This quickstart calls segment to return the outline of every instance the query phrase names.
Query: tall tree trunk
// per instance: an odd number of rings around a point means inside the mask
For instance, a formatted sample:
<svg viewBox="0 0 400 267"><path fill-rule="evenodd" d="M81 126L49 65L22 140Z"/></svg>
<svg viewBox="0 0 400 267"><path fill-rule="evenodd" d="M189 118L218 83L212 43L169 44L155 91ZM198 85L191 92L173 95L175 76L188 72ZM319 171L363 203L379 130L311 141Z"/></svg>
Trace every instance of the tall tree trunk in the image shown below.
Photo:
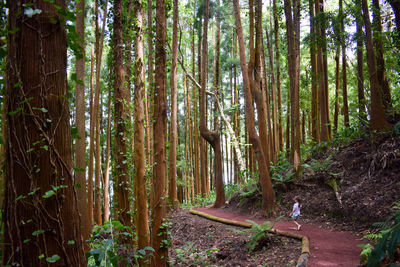
<svg viewBox="0 0 400 267"><path fill-rule="evenodd" d="M360 122L365 122L367 119L367 115L365 106L364 85L364 67L363 44L363 31L362 27L363 27L361 7L361 0L356 0L356 6L357 10L356 19L356 25L357 59L357 84L359 116Z"/></svg>
<svg viewBox="0 0 400 267"><path fill-rule="evenodd" d="M288 53L288 61L290 82L291 116L291 161L293 162L295 171L298 176L300 173L300 140L301 136L300 127L299 96L299 84L300 62L300 52L299 48L300 36L300 2L293 0L293 13L291 2L290 0L284 0L287 31Z"/></svg>
<svg viewBox="0 0 400 267"><path fill-rule="evenodd" d="M370 123L371 129L378 132L386 130L390 128L390 126L385 117L383 105L382 100L382 94L381 87L377 75L377 70L375 58L374 47L372 36L371 21L370 23L369 15L368 4L366 0L361 0L366 37L365 42L366 40L367 58L368 66L370 83L371 99L371 119Z"/></svg>
<svg viewBox="0 0 400 267"><path fill-rule="evenodd" d="M276 83L278 112L278 119L279 135L279 139L280 151L283 151L283 129L282 110L281 89L281 78L280 57L279 36L279 27L278 12L276 4L276 0L273 0L273 9L274 31L275 50L276 64Z"/></svg>
<svg viewBox="0 0 400 267"><path fill-rule="evenodd" d="M312 92L311 93L312 97L311 104L312 129L312 136L314 141L318 143L320 142L320 125L319 120L320 122L319 111L318 84L317 77L318 79L317 68L317 59L316 36L315 38L316 32L315 25L316 23L314 18L315 16L315 5L314 0L309 0L310 27L310 33L311 37L310 44L311 78L311 88Z"/></svg>
<svg viewBox="0 0 400 267"><path fill-rule="evenodd" d="M326 42L325 33L325 29L324 22L320 19L317 27L316 32L321 39L318 46L317 63L317 72L319 83L318 97L319 101L320 117L320 137L321 141L330 141L329 124L329 112L327 100L328 100L327 92L328 92L326 87L327 83L325 80L326 76L325 74L327 70L324 61L323 51L325 46L324 42ZM315 4L316 10L316 16L320 16L320 14L324 12L323 9L324 5L322 0L316 0Z"/></svg>
<svg viewBox="0 0 400 267"><path fill-rule="evenodd" d="M197 89L194 86L193 91L193 104L194 114L193 118L194 122L194 129L193 127L194 133L194 161L195 165L194 178L193 184L194 182L193 190L194 188L194 193L193 197L201 192L200 191L200 145L199 138L198 111L198 98L196 94ZM192 40L191 44L192 58L192 74L194 77L195 73L195 68L196 64L195 55L195 41L194 26L192 29ZM200 77L200 69L198 72ZM199 41L200 43L200 38Z"/></svg>
<svg viewBox="0 0 400 267"><path fill-rule="evenodd" d="M87 196L86 189L87 191L86 178L86 147L85 140L86 142L85 125L85 98L84 94L85 82L85 43L84 45L85 38L84 31L85 27L84 23L85 19L85 0L76 3L77 14L76 17L76 31L82 42L79 43L82 54L76 58L76 75L77 75L75 103L76 109L76 125L79 137L76 139L75 164L76 171L75 172L75 183L80 185L80 187L76 189L78 202L78 208L80 215L82 227L82 236L84 241L85 251L89 251L89 244L85 241L89 239L91 231L91 224L88 217L87 200Z"/></svg>
<svg viewBox="0 0 400 267"><path fill-rule="evenodd" d="M148 218L147 199L145 177L146 162L145 147L144 107L145 103L145 87L144 83L145 79L144 54L143 27L143 9L141 0L135 0L134 5L135 19L135 30L136 34L135 43L135 76L134 113L135 117L134 130L134 156L136 195L136 230L138 238L138 248L143 249L150 245L149 232Z"/></svg>
<svg viewBox="0 0 400 267"><path fill-rule="evenodd" d="M153 4L153 0L147 0L147 40L148 58L147 56L148 62L148 71L147 76L148 86L146 89L146 94L145 113L146 129L145 127L146 133L146 146L147 162L149 166L153 166L153 154L152 152L153 142L152 138L153 134L153 124L151 123L154 111L152 107L152 104L154 100L154 77L153 54L153 33L152 29L153 23L153 10L152 6Z"/></svg>
<svg viewBox="0 0 400 267"><path fill-rule="evenodd" d="M89 222L91 226L93 224L94 212L93 208L94 204L93 199L93 172L94 150L94 133L95 129L94 110L94 76L95 54L95 48L96 47L92 46L91 55L91 63L90 86L90 109L89 107L90 115L90 133L89 148L88 171L88 212Z"/></svg>
<svg viewBox="0 0 400 267"><path fill-rule="evenodd" d="M96 36L98 36L96 43L97 47L96 52L96 78L95 97L94 102L95 130L96 143L95 154L95 196L94 219L97 225L102 225L101 210L101 202L100 173L101 166L100 151L101 148L100 143L100 107L99 109L100 101L100 79L102 56L104 39L105 25L107 16L108 0L106 0L104 8L103 20L102 27L102 31L99 37L98 20L98 5L96 0Z"/></svg>
<svg viewBox="0 0 400 267"><path fill-rule="evenodd" d="M386 73L383 42L381 18L381 10L379 0L372 0L373 9L372 7L373 19L372 25L373 31L373 40L375 48L377 73L378 81L381 86L382 94L382 103L386 111L391 104L391 94L389 85L386 74Z"/></svg>
<svg viewBox="0 0 400 267"><path fill-rule="evenodd" d="M266 163L264 154L261 145L260 140L255 128L254 112L252 104L252 98L250 88L250 81L248 76L248 72L246 62L245 47L243 38L243 34L240 15L239 5L238 0L234 0L234 10L235 16L236 28L239 44L240 58L240 62L242 71L243 81L243 85L245 97L245 112L249 137L256 154L257 159L259 168L260 181L262 192L263 201L262 208L264 213L273 212L275 208L275 196L270 178L269 173L268 167Z"/></svg>
<svg viewBox="0 0 400 267"><path fill-rule="evenodd" d="M221 145L220 136L216 129L214 132L209 130L206 123L205 109L206 101L206 85L207 75L208 53L208 37L208 27L209 5L209 0L205 0L204 23L203 21L202 58L201 79L200 102L200 131L201 135L212 147L214 151L214 170L216 186L216 199L214 205L215 208L219 208L225 204L225 197L223 181L222 176L222 160ZM218 76L216 79L218 80Z"/></svg>
<svg viewBox="0 0 400 267"><path fill-rule="evenodd" d="M270 41L269 36L268 30L266 30L266 36L268 53L269 57L271 82L271 89L273 108L272 113L273 111L273 134L274 138L273 142L274 148L275 153L273 157L274 162L275 162L279 153L280 149L279 123L278 114L278 108L276 88L276 83L274 71L274 65L272 49ZM266 60L263 60L264 66L264 71L266 75L265 61Z"/></svg>
<svg viewBox="0 0 400 267"><path fill-rule="evenodd" d="M339 45L337 45L335 59L336 63L335 74L335 100L334 119L334 131L335 133L338 129L338 125L339 109L339 97L340 77L340 49Z"/></svg>
<svg viewBox="0 0 400 267"><path fill-rule="evenodd" d="M129 201L130 189L129 173L127 153L130 145L127 135L127 126L130 121L129 106L130 101L127 89L124 85L125 78L123 48L123 35L122 12L122 0L114 0L114 48L115 80L114 84L115 112L115 163L117 167L115 171L116 178L116 191L118 207L116 212L118 220L125 226L131 226L130 207ZM127 242L129 240L123 240Z"/></svg>
<svg viewBox="0 0 400 267"><path fill-rule="evenodd" d="M254 8L253 0L250 0L249 3L250 10L249 17L250 21L249 26L250 35L249 40L250 54L250 58L248 66L248 75L249 77L251 94L256 104L258 119L258 126L260 138L261 145L267 166L269 166L269 163L271 156L269 152L268 135L267 127L268 123L267 116L267 111L265 95L263 91L261 75L261 7L261 3L257 2L257 12L256 16L257 20L256 25L256 41L254 46L254 16L253 12ZM251 161L254 162L252 165L255 171L255 161ZM253 158L253 153L251 153L251 157Z"/></svg>
<svg viewBox="0 0 400 267"><path fill-rule="evenodd" d="M342 56L342 71L343 101L343 105L344 125L345 127L349 127L349 113L348 106L347 85L347 71L346 44L344 36L345 32L344 22L343 5L343 0L339 0L339 13L341 28L341 34Z"/></svg>
<svg viewBox="0 0 400 267"><path fill-rule="evenodd" d="M106 148L105 160L106 164L104 174L104 183L103 187L104 193L104 222L109 222L110 210L109 185L110 160L111 140L111 91L111 87L109 87L108 98L108 110L107 119Z"/></svg>
<svg viewBox="0 0 400 267"><path fill-rule="evenodd" d="M152 208L152 219L153 223L151 231L151 246L155 251L154 256L151 260L151 266L163 267L167 266L168 248L162 242L167 239L167 229L161 225L165 222L166 216L165 185L165 137L166 127L167 105L165 97L165 91L166 77L165 73L166 61L166 52L165 48L166 42L166 19L165 0L156 0L156 36L157 40L156 45L156 82L154 103L155 109L155 123L154 128L158 132L154 131L154 154L155 164L153 178L153 190L154 202Z"/></svg>
<svg viewBox="0 0 400 267"><path fill-rule="evenodd" d="M24 7L29 1L9 1L8 29L20 29L8 35L7 78L6 94L7 104L6 175L5 210L3 214L4 230L3 264L14 266L42 266L48 264L45 258L58 254L57 266L86 266L79 213L73 176L72 155L67 80L67 43L65 29L54 4L62 8L66 8L66 1L58 0L53 4L42 1L34 1L32 8L43 11L30 18L24 15ZM74 240L75 244L69 244L69 240ZM38 257L45 254L44 258Z"/></svg>
<svg viewBox="0 0 400 267"><path fill-rule="evenodd" d="M170 78L171 96L171 119L169 140L170 144L169 153L169 188L168 186L169 194L169 199L170 203L174 209L178 207L179 203L177 199L176 182L176 156L177 134L177 58L178 36L178 0L173 0L173 26L172 49L172 65Z"/></svg>

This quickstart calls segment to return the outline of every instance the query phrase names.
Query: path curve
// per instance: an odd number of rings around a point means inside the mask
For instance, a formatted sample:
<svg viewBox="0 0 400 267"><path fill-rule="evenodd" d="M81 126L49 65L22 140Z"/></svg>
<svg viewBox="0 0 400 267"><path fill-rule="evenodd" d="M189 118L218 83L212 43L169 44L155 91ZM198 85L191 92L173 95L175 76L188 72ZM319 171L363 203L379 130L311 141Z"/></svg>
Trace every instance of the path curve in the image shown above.
<svg viewBox="0 0 400 267"><path fill-rule="evenodd" d="M319 226L310 224L302 224L300 231L293 230L294 225L293 222L281 220L275 224L274 229L285 231L307 236L310 240L310 245L311 255L308 264L309 267L324 267L329 266L354 267L359 266L359 256L361 252L361 249L357 247L358 244L363 243L357 235L348 231L336 231L323 229ZM221 208L196 208L196 210L221 218L244 222L248 219L261 224L267 220L257 219L251 217L235 214L225 211Z"/></svg>

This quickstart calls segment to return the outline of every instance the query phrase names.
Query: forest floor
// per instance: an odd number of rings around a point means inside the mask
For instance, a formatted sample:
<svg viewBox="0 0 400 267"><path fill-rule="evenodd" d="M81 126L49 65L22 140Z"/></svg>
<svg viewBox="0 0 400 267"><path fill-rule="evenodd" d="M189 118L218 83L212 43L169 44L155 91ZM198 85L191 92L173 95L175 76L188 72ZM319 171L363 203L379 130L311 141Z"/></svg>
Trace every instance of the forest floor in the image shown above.
<svg viewBox="0 0 400 267"><path fill-rule="evenodd" d="M400 136L382 135L373 140L362 137L347 144L340 144L326 148L321 147L306 163L302 178L276 185L277 209L278 215L287 216L277 223L275 227L289 232L293 226L288 217L292 207L294 195L302 198L302 214L298 222L303 225L298 234L309 235L311 254L309 266L358 266L361 249L357 247L357 243L368 242L361 237L374 230L371 223L385 221L388 216L393 213L393 205L399 206L400 186ZM179 211L169 215L172 222L172 246L170 250L171 261L177 263L172 266L190 266L183 261L179 264L180 257L190 254L191 258L202 257L199 253L208 254L205 259L215 258L206 264L195 264L191 266L293 266L300 253L300 242L296 240L273 242L267 249L250 253L245 244L248 242L243 235L236 235L225 225L207 220L184 211ZM208 209L204 211L236 220L251 218L258 223L266 219L260 216L261 192L250 188L253 194L236 193L223 209ZM333 179L337 186L340 203L331 186ZM316 242L318 238L331 246ZM198 253L191 253L198 245ZM182 248L181 255L175 251ZM218 251L208 250L217 247Z"/></svg>

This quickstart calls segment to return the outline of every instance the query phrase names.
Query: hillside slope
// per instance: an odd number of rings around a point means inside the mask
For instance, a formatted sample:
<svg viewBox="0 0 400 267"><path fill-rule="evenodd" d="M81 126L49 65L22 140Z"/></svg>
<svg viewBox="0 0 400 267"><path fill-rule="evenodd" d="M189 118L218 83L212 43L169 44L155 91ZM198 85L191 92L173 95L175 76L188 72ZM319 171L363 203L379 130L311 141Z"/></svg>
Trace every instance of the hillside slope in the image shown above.
<svg viewBox="0 0 400 267"><path fill-rule="evenodd" d="M303 178L293 180L277 188L278 213L287 215L293 204L293 197L297 195L302 198L302 219L308 221L326 221L332 227L358 229L371 226L372 222L385 220L392 212L392 206L399 201L400 191L400 136L382 135L373 141L364 137L352 141L346 145L331 147L319 152L315 157L306 161L304 165ZM261 195L257 192L253 195L247 195L245 200L240 193L231 198L227 208L238 211L256 213L259 208L260 199ZM335 184L336 182L338 195L334 193ZM338 196L341 202L339 203Z"/></svg>

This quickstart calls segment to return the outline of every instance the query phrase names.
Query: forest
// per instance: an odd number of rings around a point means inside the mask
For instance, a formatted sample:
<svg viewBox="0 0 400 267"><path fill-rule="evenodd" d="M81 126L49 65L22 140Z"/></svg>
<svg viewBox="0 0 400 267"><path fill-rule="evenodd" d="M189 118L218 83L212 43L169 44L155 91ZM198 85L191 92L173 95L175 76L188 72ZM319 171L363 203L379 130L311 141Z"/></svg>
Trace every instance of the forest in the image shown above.
<svg viewBox="0 0 400 267"><path fill-rule="evenodd" d="M399 266L400 250L400 2L396 0L268 0L229 1L213 0L0 0L0 105L1 109L0 130L0 250L2 266L262 266L296 266L306 253L310 266L324 266L322 257L331 258L339 266ZM302 211L297 231L286 229L295 225L289 217L295 196L300 196ZM314 231L321 231L337 254L320 257L317 250L324 247L313 236ZM240 227L231 229L196 215L218 220ZM343 232L352 240L349 249L345 243L335 231ZM348 262L341 256L339 247L352 253ZM218 246L230 240L237 251Z"/></svg>

